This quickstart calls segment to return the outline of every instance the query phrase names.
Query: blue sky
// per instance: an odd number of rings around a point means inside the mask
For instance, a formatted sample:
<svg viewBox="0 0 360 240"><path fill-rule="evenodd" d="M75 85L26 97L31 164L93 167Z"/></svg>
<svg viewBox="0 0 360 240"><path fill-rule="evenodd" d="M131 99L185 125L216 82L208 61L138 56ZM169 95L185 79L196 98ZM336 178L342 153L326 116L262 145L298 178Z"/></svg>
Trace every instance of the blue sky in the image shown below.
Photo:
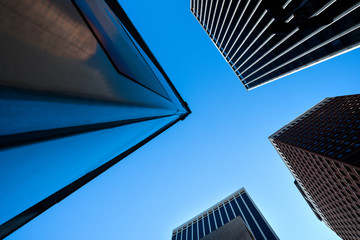
<svg viewBox="0 0 360 240"><path fill-rule="evenodd" d="M127 1L119 0L123 7L184 99L188 102L193 113L184 121L177 124L100 176L11 235L8 239L93 239L166 240L171 239L171 233L173 229L244 186L280 239L302 240L306 239L327 240L341 239L316 218L294 185L292 176L268 139L270 135L326 97L360 93L360 49L345 54L248 92L244 88L189 10L189 1L156 0L152 1L138 0Z"/></svg>

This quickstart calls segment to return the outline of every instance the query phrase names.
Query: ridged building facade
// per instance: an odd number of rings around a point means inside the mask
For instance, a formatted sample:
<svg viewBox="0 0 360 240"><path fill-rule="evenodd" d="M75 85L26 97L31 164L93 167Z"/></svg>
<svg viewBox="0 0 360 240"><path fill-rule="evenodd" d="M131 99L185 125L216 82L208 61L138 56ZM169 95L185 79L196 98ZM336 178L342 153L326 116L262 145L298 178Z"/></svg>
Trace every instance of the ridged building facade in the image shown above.
<svg viewBox="0 0 360 240"><path fill-rule="evenodd" d="M191 0L190 7L191 11L237 76L246 89L250 90L340 54L358 47L360 42L360 0L310 0L306 1L296 0Z"/></svg>
<svg viewBox="0 0 360 240"><path fill-rule="evenodd" d="M267 240L277 240L279 239L271 227L261 213L244 188L240 189L215 205L173 230L172 240L188 240L213 239L213 236L211 235L217 236L214 239L219 239L223 240L232 239L244 239ZM246 231L235 233L231 229L242 228L248 229Z"/></svg>

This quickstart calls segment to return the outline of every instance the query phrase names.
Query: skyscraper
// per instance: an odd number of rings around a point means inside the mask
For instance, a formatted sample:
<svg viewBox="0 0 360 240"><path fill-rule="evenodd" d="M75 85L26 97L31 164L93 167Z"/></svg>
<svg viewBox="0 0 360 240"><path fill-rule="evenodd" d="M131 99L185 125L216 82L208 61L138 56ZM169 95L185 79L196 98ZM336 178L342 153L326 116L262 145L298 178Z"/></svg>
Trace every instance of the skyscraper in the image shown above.
<svg viewBox="0 0 360 240"><path fill-rule="evenodd" d="M268 0L191 0L191 11L247 90L252 89L310 66L350 50L358 47L360 42L360 1L356 0Z"/></svg>
<svg viewBox="0 0 360 240"><path fill-rule="evenodd" d="M70 194L179 121L183 119L191 112L146 44L116 0L97 1L85 0L17 0L15 1L2 1L0 5L0 180L0 240Z"/></svg>
<svg viewBox="0 0 360 240"><path fill-rule="evenodd" d="M344 240L354 240L360 238L360 94L339 97L327 98L269 137L272 143L296 180L296 185L319 219L323 220L325 224L338 234Z"/></svg>
<svg viewBox="0 0 360 240"><path fill-rule="evenodd" d="M198 215L180 226L173 230L172 240L197 240L201 239L208 240L233 240L242 239L247 240L253 239L258 240L262 239L267 240L274 240L279 239L248 194L244 188L242 188L218 203Z"/></svg>

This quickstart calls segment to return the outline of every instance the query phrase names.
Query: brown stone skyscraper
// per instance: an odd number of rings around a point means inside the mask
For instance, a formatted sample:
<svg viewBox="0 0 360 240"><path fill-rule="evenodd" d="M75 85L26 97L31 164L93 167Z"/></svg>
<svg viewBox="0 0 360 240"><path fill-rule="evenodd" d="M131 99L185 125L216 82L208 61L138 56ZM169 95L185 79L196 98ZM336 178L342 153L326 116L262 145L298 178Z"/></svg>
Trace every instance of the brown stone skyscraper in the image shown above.
<svg viewBox="0 0 360 240"><path fill-rule="evenodd" d="M327 98L278 131L269 138L285 163L296 179L297 185L317 216L321 219L344 240L360 240L360 94L330 98Z"/></svg>

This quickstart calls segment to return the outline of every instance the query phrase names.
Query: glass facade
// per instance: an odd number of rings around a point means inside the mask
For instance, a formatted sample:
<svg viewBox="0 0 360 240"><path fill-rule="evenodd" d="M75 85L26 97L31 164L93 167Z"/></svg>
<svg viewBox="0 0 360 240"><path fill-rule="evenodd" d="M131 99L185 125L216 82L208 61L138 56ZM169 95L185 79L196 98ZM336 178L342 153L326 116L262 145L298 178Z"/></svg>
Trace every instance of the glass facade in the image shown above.
<svg viewBox="0 0 360 240"><path fill-rule="evenodd" d="M6 236L79 188L177 122L183 119L191 112L117 1L113 0L94 1L86 0L40 0L24 1L5 1L0 8L0 22L9 24L0 24L0 64L1 73L0 86L0 190L4 194L0 195L0 239Z"/></svg>
<svg viewBox="0 0 360 240"><path fill-rule="evenodd" d="M327 0L322 1L308 0L299 7L299 1L289 1L285 0L277 1L266 0L260 1L255 0L245 1L238 0L234 1L228 0L220 1L191 0L190 7L191 11L238 77L246 89L252 89L342 53L358 47L360 42L360 2L356 0L339 1Z"/></svg>
<svg viewBox="0 0 360 240"><path fill-rule="evenodd" d="M173 231L173 239L182 234L183 231L187 229L199 229L199 234L193 231L192 237L186 240L198 240L209 234L217 229L234 220L240 217L256 240L275 240L279 239L249 196L245 189L241 189L224 200L215 205L193 219L184 224Z"/></svg>

